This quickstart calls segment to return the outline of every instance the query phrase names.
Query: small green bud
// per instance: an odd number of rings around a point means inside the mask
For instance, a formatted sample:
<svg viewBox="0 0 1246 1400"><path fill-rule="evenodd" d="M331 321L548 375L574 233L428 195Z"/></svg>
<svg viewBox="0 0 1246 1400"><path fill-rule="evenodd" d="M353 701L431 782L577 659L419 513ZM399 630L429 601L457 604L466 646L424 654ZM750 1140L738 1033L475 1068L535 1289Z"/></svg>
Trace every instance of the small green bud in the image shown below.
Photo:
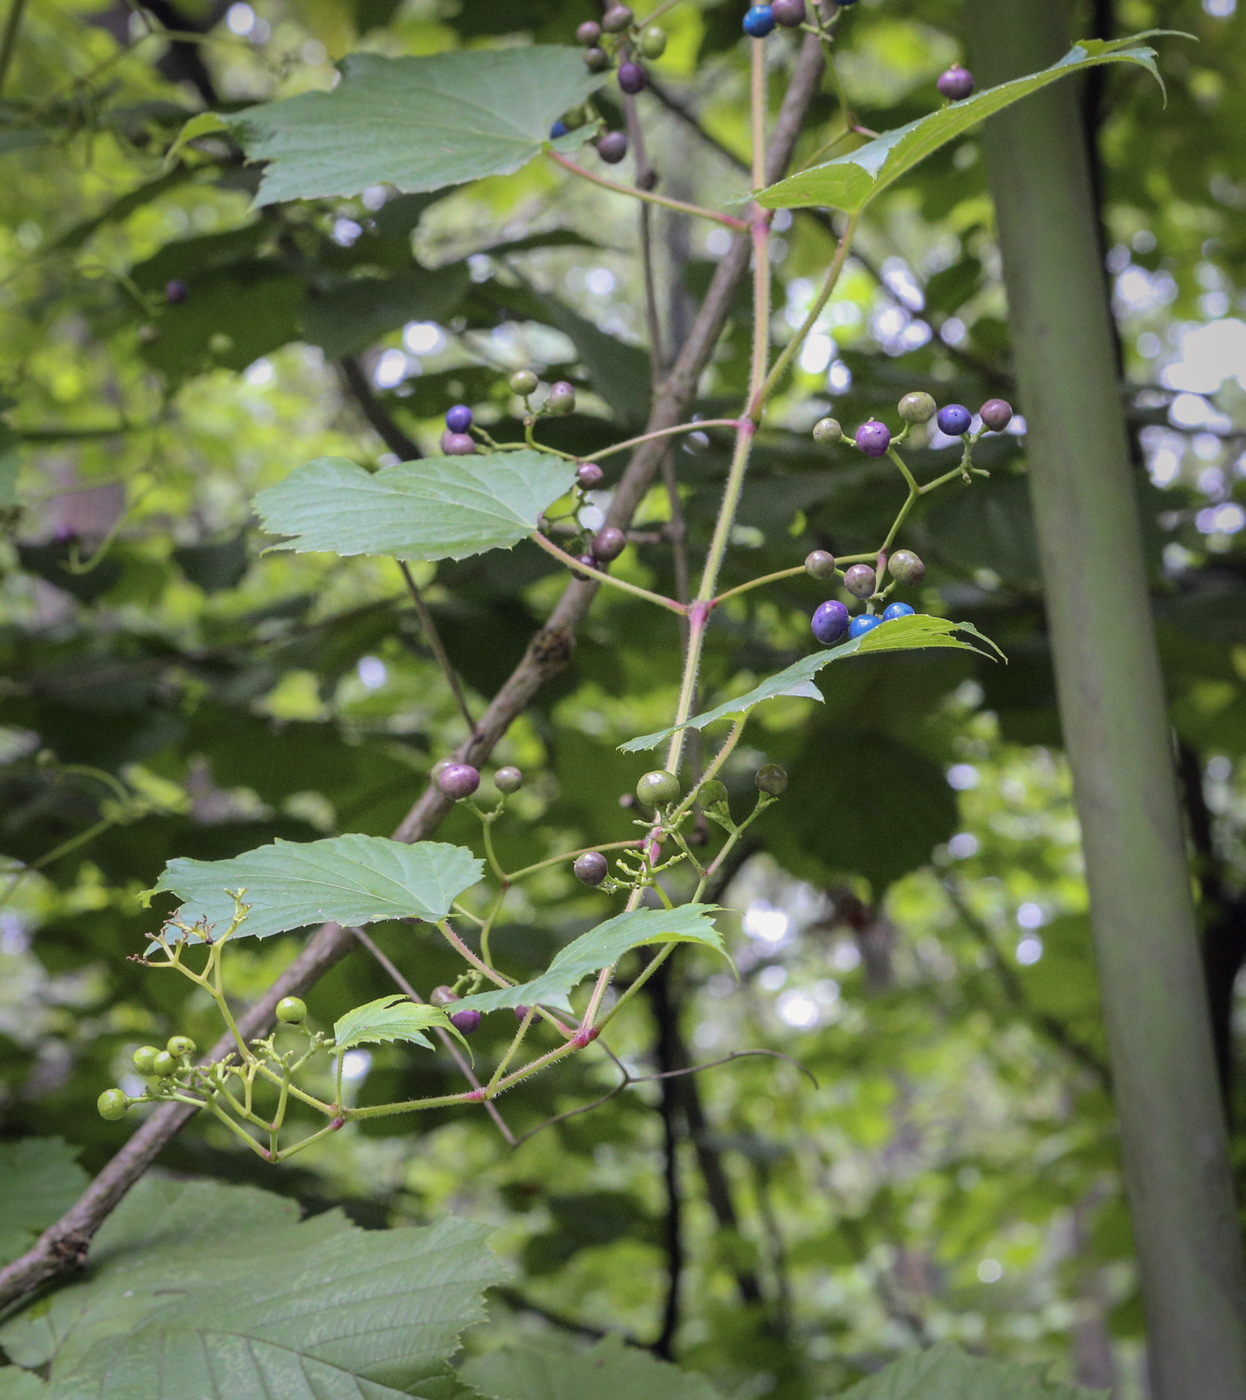
<svg viewBox="0 0 1246 1400"><path fill-rule="evenodd" d="M816 423L813 429L813 436L816 442L823 445L833 445L842 441L844 435L842 427L838 421L832 418L825 418Z"/></svg>
<svg viewBox="0 0 1246 1400"><path fill-rule="evenodd" d="M779 765L771 763L765 765L758 770L755 776L755 784L760 792L776 797L780 796L785 790L788 784L788 773Z"/></svg>
<svg viewBox="0 0 1246 1400"><path fill-rule="evenodd" d="M177 1063L173 1055L164 1050L157 1053L153 1063L153 1072L157 1077L166 1078L172 1075L177 1070Z"/></svg>
<svg viewBox="0 0 1246 1400"><path fill-rule="evenodd" d="M933 418L937 409L937 403L929 393L916 391L905 395L901 400L898 407L899 416L905 422L912 424L926 424Z"/></svg>
<svg viewBox="0 0 1246 1400"><path fill-rule="evenodd" d="M525 397L531 395L539 385L539 378L531 369L521 369L514 372L509 379L509 386L513 393Z"/></svg>
<svg viewBox="0 0 1246 1400"><path fill-rule="evenodd" d="M277 1004L275 1011L276 1018L279 1023L291 1025L301 1024L305 1020L307 1013L306 1003L301 999L293 996L281 999Z"/></svg>
<svg viewBox="0 0 1246 1400"><path fill-rule="evenodd" d="M827 580L835 577L836 563L834 556L825 550L815 550L806 557L804 566L807 573L812 577L819 580Z"/></svg>
<svg viewBox="0 0 1246 1400"><path fill-rule="evenodd" d="M97 1109L101 1117L107 1121L118 1121L124 1117L130 1105L130 1100L120 1088L114 1088L105 1091L98 1096L97 1103Z"/></svg>
<svg viewBox="0 0 1246 1400"><path fill-rule="evenodd" d="M645 807L652 808L677 801L681 791L679 781L675 775L665 770L653 770L643 776L639 781L636 788L636 796Z"/></svg>
<svg viewBox="0 0 1246 1400"><path fill-rule="evenodd" d="M156 1057L161 1053L158 1047L148 1045L140 1047L133 1053L133 1062L135 1069L141 1074L147 1077L155 1073L154 1068Z"/></svg>
<svg viewBox="0 0 1246 1400"><path fill-rule="evenodd" d="M167 1047L167 1052L176 1059L190 1058L195 1055L197 1048L196 1043L189 1037L182 1035L175 1035L168 1040Z"/></svg>
<svg viewBox="0 0 1246 1400"><path fill-rule="evenodd" d="M668 37L666 31L658 26L650 26L644 30L640 42L641 53L647 58L655 60L662 56L667 46Z"/></svg>
<svg viewBox="0 0 1246 1400"><path fill-rule="evenodd" d="M719 779L711 779L702 784L698 794L698 799L701 805L706 808L726 804L728 800L728 793L724 784Z"/></svg>

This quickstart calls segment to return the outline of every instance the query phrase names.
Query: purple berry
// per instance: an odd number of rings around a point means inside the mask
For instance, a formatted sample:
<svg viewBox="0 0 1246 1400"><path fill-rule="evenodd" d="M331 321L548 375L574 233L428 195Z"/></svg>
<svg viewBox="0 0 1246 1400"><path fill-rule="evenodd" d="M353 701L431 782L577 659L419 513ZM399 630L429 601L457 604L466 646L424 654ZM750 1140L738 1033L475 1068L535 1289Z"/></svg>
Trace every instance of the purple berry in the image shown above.
<svg viewBox="0 0 1246 1400"><path fill-rule="evenodd" d="M872 596L876 589L876 578L874 569L864 564L854 564L846 571L844 577L844 587L856 597L863 600Z"/></svg>
<svg viewBox="0 0 1246 1400"><path fill-rule="evenodd" d="M603 853L592 851L580 855L573 864L573 872L576 878L584 884L595 887L601 884L608 874L608 863Z"/></svg>
<svg viewBox="0 0 1246 1400"><path fill-rule="evenodd" d="M960 101L969 97L975 89L975 81L971 73L955 62L951 67L942 74L937 81L937 86L940 93L950 101Z"/></svg>
<svg viewBox="0 0 1246 1400"><path fill-rule="evenodd" d="M628 150L628 139L625 133L621 131L610 131L603 134L596 143L596 149L601 159L608 164L618 164L626 157Z"/></svg>
<svg viewBox="0 0 1246 1400"><path fill-rule="evenodd" d="M811 620L811 629L815 639L824 645L830 645L840 640L849 628L850 616L845 605L837 600L830 600L820 605L815 611Z"/></svg>
<svg viewBox="0 0 1246 1400"><path fill-rule="evenodd" d="M769 35L775 27L775 20L771 5L767 4L759 4L753 6L746 12L742 24L745 33L754 39L763 39Z"/></svg>
<svg viewBox="0 0 1246 1400"><path fill-rule="evenodd" d="M805 0L771 0L770 6L773 18L779 25L790 28L795 28L805 22L807 16Z"/></svg>
<svg viewBox="0 0 1246 1400"><path fill-rule="evenodd" d="M631 95L638 94L646 88L648 81L646 72L642 65L629 61L621 64L618 70L618 83L621 90L625 93Z"/></svg>
<svg viewBox="0 0 1246 1400"><path fill-rule="evenodd" d="M902 549L891 555L888 561L888 570L900 584L919 585L924 579L926 570L924 563L917 554L910 550Z"/></svg>
<svg viewBox="0 0 1246 1400"><path fill-rule="evenodd" d="M477 453L477 446L475 440L468 434L447 430L442 435L440 443L442 454L446 456L471 455Z"/></svg>
<svg viewBox="0 0 1246 1400"><path fill-rule="evenodd" d="M452 1025L464 1036L471 1036L480 1027L482 1016L479 1011L472 1009L466 1009L451 1014L449 1018Z"/></svg>
<svg viewBox="0 0 1246 1400"><path fill-rule="evenodd" d="M805 570L811 577L824 581L834 577L836 566L835 556L824 550L815 550L808 555L804 563Z"/></svg>
<svg viewBox="0 0 1246 1400"><path fill-rule="evenodd" d="M465 405L460 404L454 406L446 413L445 418L446 427L449 432L456 434L466 434L472 425L473 421L473 414L471 408Z"/></svg>
<svg viewBox="0 0 1246 1400"><path fill-rule="evenodd" d="M513 1008L517 1020L521 1022L526 1019L531 1009L529 1006L519 1005Z"/></svg>
<svg viewBox="0 0 1246 1400"><path fill-rule="evenodd" d="M605 72L611 65L610 55L605 49L598 47L589 47L584 54L584 61L591 72Z"/></svg>
<svg viewBox="0 0 1246 1400"><path fill-rule="evenodd" d="M166 284L165 292L168 303L178 305L185 303L188 299L189 291L187 284L178 278L170 281Z"/></svg>
<svg viewBox="0 0 1246 1400"><path fill-rule="evenodd" d="M856 435L856 445L868 457L877 458L886 454L891 442L891 435L887 426L876 420L870 420L858 429Z"/></svg>
<svg viewBox="0 0 1246 1400"><path fill-rule="evenodd" d="M633 12L627 5L609 5L602 19L602 28L608 33L621 33L627 30L633 22L634 17Z"/></svg>
<svg viewBox="0 0 1246 1400"><path fill-rule="evenodd" d="M882 619L875 615L863 614L853 619L849 631L850 639L857 639L874 630L882 624Z"/></svg>
<svg viewBox="0 0 1246 1400"><path fill-rule="evenodd" d="M432 1006L443 1009L461 999L450 986L444 985L439 985L430 993L429 1000Z"/></svg>
<svg viewBox="0 0 1246 1400"><path fill-rule="evenodd" d="M601 25L594 21L590 20L580 24L576 31L577 42L586 47L593 47L597 45L602 35Z"/></svg>
<svg viewBox="0 0 1246 1400"><path fill-rule="evenodd" d="M890 604L883 612L883 621L890 621L902 617L914 615L915 609L910 605L903 602L897 602Z"/></svg>
<svg viewBox="0 0 1246 1400"><path fill-rule="evenodd" d="M936 421L939 428L945 435L954 437L961 436L969 431L972 421L972 415L966 407L958 404L954 404L946 406L939 410Z"/></svg>
<svg viewBox="0 0 1246 1400"><path fill-rule="evenodd" d="M599 563L592 553L585 553L578 556L578 563L592 569L597 569ZM584 582L590 581L591 575L572 568L572 575L577 581Z"/></svg>
<svg viewBox="0 0 1246 1400"><path fill-rule="evenodd" d="M1003 432L1013 419L1013 409L1009 403L1001 399L993 399L982 405L980 415L983 423L987 429L993 432Z"/></svg>
<svg viewBox="0 0 1246 1400"><path fill-rule="evenodd" d="M596 559L604 563L611 562L621 554L626 546L626 537L621 529L608 525L595 536L591 544L591 550Z"/></svg>
<svg viewBox="0 0 1246 1400"><path fill-rule="evenodd" d="M576 476L578 484L585 489L593 489L600 485L604 478L604 472L598 464L589 462L584 462L577 467Z"/></svg>
<svg viewBox="0 0 1246 1400"><path fill-rule="evenodd" d="M468 764L453 761L446 764L439 774L436 781L440 791L446 796L456 801L461 800L473 794L480 785L480 773L476 768Z"/></svg>

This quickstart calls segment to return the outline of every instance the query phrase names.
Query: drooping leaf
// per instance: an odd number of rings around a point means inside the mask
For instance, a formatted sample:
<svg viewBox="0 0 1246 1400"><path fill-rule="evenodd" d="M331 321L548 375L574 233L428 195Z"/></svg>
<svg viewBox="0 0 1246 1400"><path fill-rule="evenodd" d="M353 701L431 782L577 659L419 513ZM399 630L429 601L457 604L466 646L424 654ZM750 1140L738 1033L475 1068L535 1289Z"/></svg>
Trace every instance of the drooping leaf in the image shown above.
<svg viewBox="0 0 1246 1400"><path fill-rule="evenodd" d="M295 470L283 482L258 494L254 504L267 532L287 537L280 547L302 552L329 552L344 555L383 555L409 560L461 559L496 548L509 548L534 531L539 515L572 486L575 468L567 461L531 449L486 456L437 458L385 467L373 474L342 458L320 458Z"/></svg>
<svg viewBox="0 0 1246 1400"><path fill-rule="evenodd" d="M1069 1385L1046 1383L1039 1369L969 1356L952 1344L941 1344L922 1353L896 1361L873 1376L842 1393L838 1400L1106 1400L1106 1393Z"/></svg>
<svg viewBox="0 0 1246 1400"><path fill-rule="evenodd" d="M718 720L743 715L762 702L779 697L823 698L812 678L827 665L853 656L936 648L969 650L990 655L981 648L959 639L956 633L968 633L998 651L991 642L970 624L922 614L892 620L858 638L850 640L826 651L813 653L763 681L747 693L690 719L685 727L700 730ZM656 747L676 732L679 725L628 741L619 746L624 752L638 752Z"/></svg>
<svg viewBox="0 0 1246 1400"><path fill-rule="evenodd" d="M58 1138L29 1138L0 1144L0 1264L5 1264L22 1254L42 1231L54 1222L73 1203L87 1183L88 1175L78 1164L76 1151Z"/></svg>
<svg viewBox="0 0 1246 1400"><path fill-rule="evenodd" d="M601 86L605 77L586 72L581 52L567 46L533 46L496 50L471 50L393 59L367 53L350 54L341 64L341 80L332 92L305 93L282 101L253 107L225 118L252 160L268 162L256 199L260 206L298 198L356 195L370 185L389 183L404 192L426 191L517 170L548 144L551 124ZM574 133L557 143L560 150Z"/></svg>
<svg viewBox="0 0 1246 1400"><path fill-rule="evenodd" d="M340 1052L362 1044L409 1042L430 1049L434 1046L423 1032L436 1028L446 1031L467 1045L442 1009L428 1005L417 1004L401 994L384 997L355 1008L337 1021L334 1026L335 1048Z"/></svg>
<svg viewBox="0 0 1246 1400"><path fill-rule="evenodd" d="M581 1400L588 1394L606 1400L718 1400L718 1392L705 1377L685 1372L640 1350L626 1346L620 1338L611 1335L583 1353L535 1346L509 1347L471 1359L458 1369L461 1376L490 1400Z"/></svg>
<svg viewBox="0 0 1246 1400"><path fill-rule="evenodd" d="M175 917L191 926L203 920L220 936L233 918L234 902L226 891L243 889L250 911L237 936L265 937L325 921L356 925L407 917L435 921L446 917L454 900L482 877L483 866L467 849L442 843L421 842L410 845L384 838L353 834L304 843L280 840L229 860L208 862L184 858L170 861L152 893L172 892L184 901Z"/></svg>
<svg viewBox="0 0 1246 1400"><path fill-rule="evenodd" d="M490 1228L443 1216L429 1228L359 1231L335 1210L298 1224L297 1206L249 1189L209 1183L177 1183L149 1178L140 1183L99 1233L88 1281L72 1285L3 1327L4 1349L24 1367L51 1365L45 1400L266 1400L276 1395L322 1396L327 1400L385 1400L424 1395L419 1383L430 1380L427 1400L446 1394L445 1361L457 1348L462 1329L483 1318L482 1291L505 1277L505 1270L483 1242Z"/></svg>
<svg viewBox="0 0 1246 1400"><path fill-rule="evenodd" d="M948 105L828 162L790 176L756 195L759 203L770 208L826 206L854 213L860 210L929 155L995 113L1066 76L1106 63L1135 63L1147 69L1159 80L1155 50L1139 41L1155 34L1173 32L1156 30L1112 42L1096 40L1082 41L1050 68L983 91L966 100Z"/></svg>
<svg viewBox="0 0 1246 1400"><path fill-rule="evenodd" d="M699 943L725 955L721 937L711 920L717 907L693 903L670 910L635 909L609 919L567 945L555 957L544 974L524 984L465 997L455 1007L485 1012L522 1005L538 1004L569 1010L568 994L585 978L615 963L633 948L679 942Z"/></svg>

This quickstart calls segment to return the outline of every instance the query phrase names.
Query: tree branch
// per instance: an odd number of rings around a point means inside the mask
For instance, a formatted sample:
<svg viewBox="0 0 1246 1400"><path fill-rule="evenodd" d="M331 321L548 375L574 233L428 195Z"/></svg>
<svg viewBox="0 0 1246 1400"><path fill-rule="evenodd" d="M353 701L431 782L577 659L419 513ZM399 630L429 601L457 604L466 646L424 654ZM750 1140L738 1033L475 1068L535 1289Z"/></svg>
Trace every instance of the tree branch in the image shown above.
<svg viewBox="0 0 1246 1400"><path fill-rule="evenodd" d="M423 455L418 445L401 428L378 401L358 356L345 356L338 362L344 385L366 420L391 452L398 456L401 461L418 460Z"/></svg>

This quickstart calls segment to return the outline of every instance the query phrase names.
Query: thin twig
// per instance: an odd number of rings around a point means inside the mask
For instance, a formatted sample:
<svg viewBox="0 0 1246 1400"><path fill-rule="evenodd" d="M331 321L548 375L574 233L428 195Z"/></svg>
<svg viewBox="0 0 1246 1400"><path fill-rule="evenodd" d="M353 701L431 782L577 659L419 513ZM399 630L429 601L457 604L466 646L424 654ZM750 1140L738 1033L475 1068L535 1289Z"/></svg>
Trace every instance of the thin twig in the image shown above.
<svg viewBox="0 0 1246 1400"><path fill-rule="evenodd" d="M366 420L388 448L402 461L416 460L423 456L418 444L404 432L375 396L367 376L357 356L345 356L339 362L343 382Z"/></svg>
<svg viewBox="0 0 1246 1400"><path fill-rule="evenodd" d="M12 0L6 20L3 33L0 37L0 93L2 93L15 51L26 0Z"/></svg>
<svg viewBox="0 0 1246 1400"><path fill-rule="evenodd" d="M475 733L476 726L466 699L459 677L446 652L433 618L413 577L406 561L399 560L398 564L408 588L431 650L450 687L461 715L464 719L470 733Z"/></svg>

